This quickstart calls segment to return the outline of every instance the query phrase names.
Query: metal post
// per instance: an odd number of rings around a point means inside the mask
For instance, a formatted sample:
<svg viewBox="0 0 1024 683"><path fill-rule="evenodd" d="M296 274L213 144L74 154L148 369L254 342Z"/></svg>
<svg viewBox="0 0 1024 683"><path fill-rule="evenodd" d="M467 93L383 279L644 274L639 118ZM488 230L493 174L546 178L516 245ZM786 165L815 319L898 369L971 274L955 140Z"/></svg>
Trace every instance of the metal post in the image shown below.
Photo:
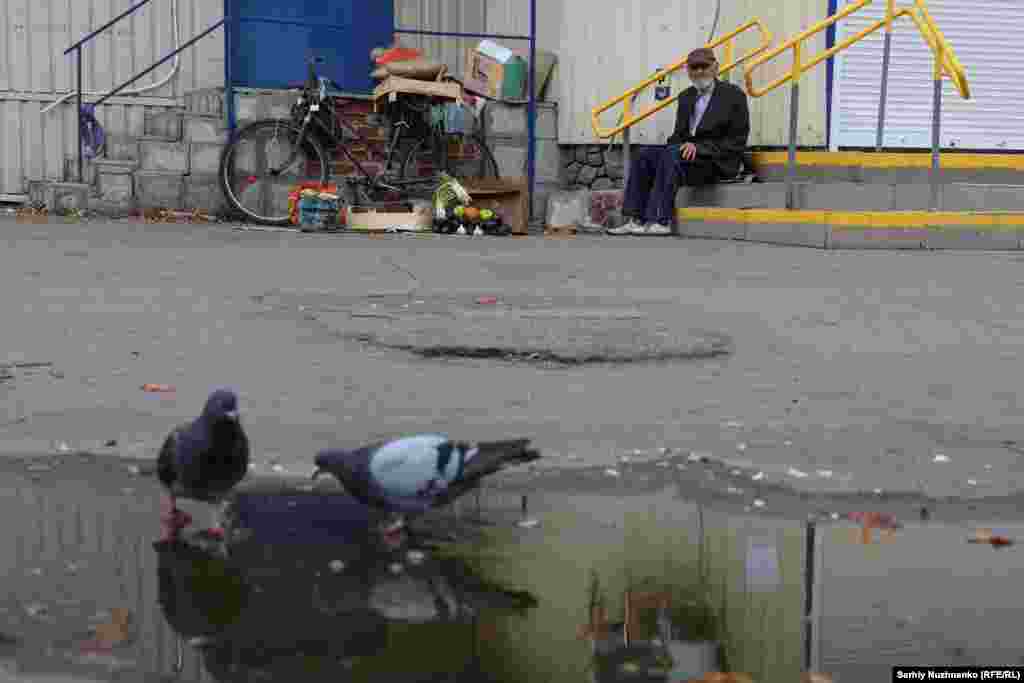
<svg viewBox="0 0 1024 683"><path fill-rule="evenodd" d="M876 152L880 152L883 147L885 118L886 114L887 94L892 44L891 24L886 27L884 43L881 84L878 114L878 119L876 135Z"/></svg>
<svg viewBox="0 0 1024 683"><path fill-rule="evenodd" d="M786 175L786 207L791 210L796 207L795 194L795 180L798 124L799 102L799 83L795 78L791 90L789 138L788 155Z"/></svg>
<svg viewBox="0 0 1024 683"><path fill-rule="evenodd" d="M627 128L622 131L623 149L623 176L624 190L628 185L631 163L631 128Z"/></svg>
<svg viewBox="0 0 1024 683"><path fill-rule="evenodd" d="M733 63L734 55L734 39L731 39L725 43L725 49L724 62L728 65ZM735 69L731 68L727 75L725 77L726 82L733 83L733 72Z"/></svg>
<svg viewBox="0 0 1024 683"><path fill-rule="evenodd" d="M932 128L932 161L930 178L931 186L930 208L933 212L939 209L940 196L940 147L942 88L942 77L937 77L934 81L933 123Z"/></svg>
<svg viewBox="0 0 1024 683"><path fill-rule="evenodd" d="M224 101L226 120L229 136L233 139L236 126L235 98L234 94L232 60L234 52L233 45L235 34L233 27L234 16L231 12L232 0L224 0L224 24L225 50L225 76Z"/></svg>
<svg viewBox="0 0 1024 683"><path fill-rule="evenodd" d="M529 216L530 221L534 218L535 165L536 127L536 106L535 87L536 53L537 7L536 0L530 0L530 29L528 77L528 138L527 161Z"/></svg>
<svg viewBox="0 0 1024 683"><path fill-rule="evenodd" d="M82 103L83 81L82 49L80 44L76 49L77 69L77 90L76 94L77 114L77 137L78 141L77 148L77 174L79 184L84 183L84 164L83 160L84 152L84 142L82 136Z"/></svg>
<svg viewBox="0 0 1024 683"><path fill-rule="evenodd" d="M815 584L815 536L816 526L814 522L808 522L805 549L805 593L804 616L804 672L812 671L813 637L812 621L813 609L813 599Z"/></svg>

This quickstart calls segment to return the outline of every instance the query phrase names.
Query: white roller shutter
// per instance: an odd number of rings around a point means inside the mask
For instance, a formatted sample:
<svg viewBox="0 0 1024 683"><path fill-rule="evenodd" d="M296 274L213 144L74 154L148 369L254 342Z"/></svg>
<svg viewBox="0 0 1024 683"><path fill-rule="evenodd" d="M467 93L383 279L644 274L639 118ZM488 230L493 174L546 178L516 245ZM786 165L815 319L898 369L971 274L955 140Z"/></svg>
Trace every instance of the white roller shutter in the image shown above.
<svg viewBox="0 0 1024 683"><path fill-rule="evenodd" d="M928 0L929 11L965 67L972 93L970 100L962 100L949 79L945 79L942 108L941 143L943 147L997 150L1024 150L1024 0ZM894 29L884 143L886 147L931 148L932 93L932 54L909 17L899 18ZM834 149L841 147L873 147L875 143L883 50L883 29L836 55L830 146ZM876 0L837 24L837 43L884 17L885 0ZM908 0L900 0L896 5L905 6ZM840 0L840 9L850 1Z"/></svg>

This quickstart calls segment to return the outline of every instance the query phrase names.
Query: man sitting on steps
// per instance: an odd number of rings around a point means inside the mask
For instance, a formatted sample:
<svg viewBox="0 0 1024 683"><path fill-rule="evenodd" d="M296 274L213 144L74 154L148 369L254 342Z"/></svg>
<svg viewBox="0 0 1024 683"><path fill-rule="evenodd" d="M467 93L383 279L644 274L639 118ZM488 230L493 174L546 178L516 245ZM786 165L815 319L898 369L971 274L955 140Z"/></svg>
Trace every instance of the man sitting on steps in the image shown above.
<svg viewBox="0 0 1024 683"><path fill-rule="evenodd" d="M687 72L693 84L680 95L675 130L664 147L653 146L644 149L631 164L623 205L624 225L607 231L614 235L668 235L672 233L676 194L681 185L706 185L738 176L743 162L750 130L749 110L746 95L738 86L717 79L718 67L713 51L707 48L697 48L687 56Z"/></svg>

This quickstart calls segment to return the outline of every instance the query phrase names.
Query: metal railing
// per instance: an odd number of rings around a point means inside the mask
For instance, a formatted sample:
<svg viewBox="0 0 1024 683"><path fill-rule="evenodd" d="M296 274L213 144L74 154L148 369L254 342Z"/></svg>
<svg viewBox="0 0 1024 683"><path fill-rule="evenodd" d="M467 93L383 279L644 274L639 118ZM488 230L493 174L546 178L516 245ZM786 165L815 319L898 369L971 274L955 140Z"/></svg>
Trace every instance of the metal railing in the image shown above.
<svg viewBox="0 0 1024 683"><path fill-rule="evenodd" d="M76 52L76 100L78 133L77 156L77 175L79 184L84 181L83 141L81 132L82 128L82 99L83 95L82 58L82 49L87 43L119 22L148 4L152 0L142 0L99 28L93 31L65 50L63 54L67 57L72 51ZM97 106L121 92L141 78L147 75L223 25L225 20L221 19L153 64L97 99L93 106Z"/></svg>
<svg viewBox="0 0 1024 683"><path fill-rule="evenodd" d="M803 64L803 42L844 18L871 4L872 0L858 0L835 14L802 31L792 38L754 60L745 67L745 78L748 94L752 97L760 97L788 82L792 82L786 185L787 208L792 209L795 205L794 189L796 158L796 143L799 115L799 81L801 76L810 69L882 28L886 30L876 142L876 150L881 150L883 137L891 48L891 33L894 20L905 15L911 18L934 54L934 93L932 139L931 210L937 210L939 203L940 139L942 85L943 74L949 75L963 99L970 99L970 91L965 69L960 63L948 42L933 20L923 0L914 0L914 5L896 10L895 0L887 0L885 17L816 56ZM788 50L793 50L793 65L786 74L760 89L753 85L753 73L758 67Z"/></svg>
<svg viewBox="0 0 1024 683"><path fill-rule="evenodd" d="M652 85L662 81L667 77L686 66L685 56L622 94L592 109L591 120L593 130L599 138L612 138L621 132L623 136L624 179L628 180L631 147L630 128L635 125L676 102L681 94L670 97L657 103L637 114L632 114L632 107L639 93ZM730 32L704 45L712 50L724 45L724 61L718 73L723 76L737 66L768 49L772 41L772 34L765 27L759 18L754 18ZM760 46L738 59L734 59L735 39L740 35L754 28L758 29L761 39ZM612 128L602 128L599 121L600 114L623 102L624 109L617 124Z"/></svg>

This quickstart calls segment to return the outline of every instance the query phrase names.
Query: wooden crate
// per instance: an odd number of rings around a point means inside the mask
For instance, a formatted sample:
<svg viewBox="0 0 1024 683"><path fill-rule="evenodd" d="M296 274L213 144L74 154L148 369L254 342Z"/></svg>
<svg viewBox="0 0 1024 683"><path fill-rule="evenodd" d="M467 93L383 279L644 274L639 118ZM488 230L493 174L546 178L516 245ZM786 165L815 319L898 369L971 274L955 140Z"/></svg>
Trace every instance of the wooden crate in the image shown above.
<svg viewBox="0 0 1024 683"><path fill-rule="evenodd" d="M490 208L501 216L505 223L511 227L513 235L528 235L528 189L526 180L522 178L498 179L476 179L460 181L472 198L472 206L479 208Z"/></svg>
<svg viewBox="0 0 1024 683"><path fill-rule="evenodd" d="M375 88L373 93L375 104L382 98L392 96L397 98L398 94L412 94L429 96L453 100L462 104L463 98L463 89L459 83L418 80L392 76L385 80Z"/></svg>

